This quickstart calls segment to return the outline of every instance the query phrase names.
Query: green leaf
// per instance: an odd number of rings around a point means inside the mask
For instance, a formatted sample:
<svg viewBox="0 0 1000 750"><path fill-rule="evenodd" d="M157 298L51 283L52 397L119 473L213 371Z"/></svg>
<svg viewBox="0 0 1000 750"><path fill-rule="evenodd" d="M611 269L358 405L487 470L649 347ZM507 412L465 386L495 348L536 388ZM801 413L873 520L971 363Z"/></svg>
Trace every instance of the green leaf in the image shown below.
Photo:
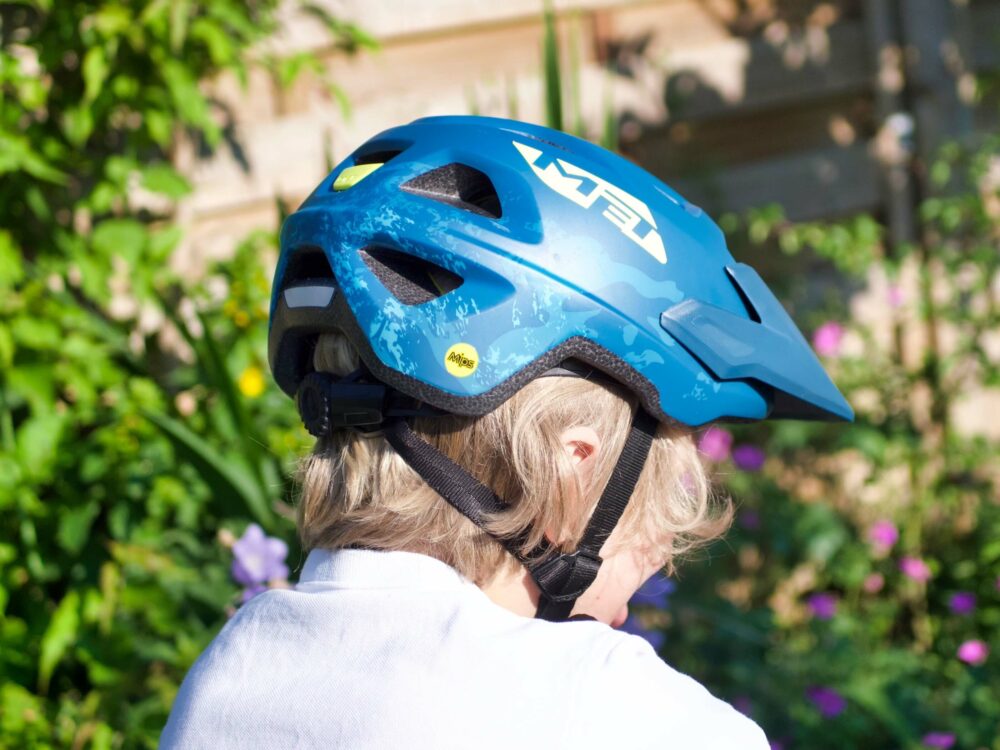
<svg viewBox="0 0 1000 750"><path fill-rule="evenodd" d="M134 264L141 258L147 246L148 235L145 225L133 219L109 219L101 223L94 229L91 239L94 250L106 257L121 256Z"/></svg>
<svg viewBox="0 0 1000 750"><path fill-rule="evenodd" d="M63 114L62 127L63 132L70 143L76 146L81 146L88 140L93 131L94 123L92 112L88 105L68 108Z"/></svg>
<svg viewBox="0 0 1000 750"><path fill-rule="evenodd" d="M27 401L33 413L38 414L47 413L53 410L55 398L53 372L49 365L43 363L21 364L5 372L6 381L10 391L17 394Z"/></svg>
<svg viewBox="0 0 1000 750"><path fill-rule="evenodd" d="M81 506L70 509L64 509L61 514L57 534L57 541L70 555L77 555L87 541L92 523L100 511L100 505L96 500L92 500Z"/></svg>
<svg viewBox="0 0 1000 750"><path fill-rule="evenodd" d="M237 56L233 40L219 25L205 18L198 18L192 23L190 31L192 38L202 41L208 49L209 55L215 65L222 66L234 60Z"/></svg>
<svg viewBox="0 0 1000 750"><path fill-rule="evenodd" d="M41 694L47 693L50 679L56 667L76 638L80 622L79 603L79 595L76 590L70 589L59 604L41 640L40 646L38 686Z"/></svg>
<svg viewBox="0 0 1000 750"><path fill-rule="evenodd" d="M142 184L146 189L173 199L178 199L190 193L192 188L189 182L179 173L168 164L164 163L158 163L143 169Z"/></svg>
<svg viewBox="0 0 1000 750"><path fill-rule="evenodd" d="M264 526L270 526L273 516L266 499L249 471L231 456L225 455L182 423L166 415L142 409L142 414L168 437L178 451L188 458L209 485L220 501L236 501L238 505L231 510L247 511Z"/></svg>
<svg viewBox="0 0 1000 750"><path fill-rule="evenodd" d="M0 719L4 737L11 735L23 735L27 725L37 723L45 725L45 712L42 699L15 682L9 682L5 679L0 690Z"/></svg>
<svg viewBox="0 0 1000 750"><path fill-rule="evenodd" d="M9 288L19 283L24 277L24 271L22 261L21 252L10 233L5 230L0 230L0 288ZM0 362L2 362L2 351L0 351Z"/></svg>
<svg viewBox="0 0 1000 750"><path fill-rule="evenodd" d="M66 176L33 150L27 138L0 132L0 175L10 172L23 171L39 179L56 184L65 184Z"/></svg>
<svg viewBox="0 0 1000 750"><path fill-rule="evenodd" d="M164 267L171 254L178 245L183 235L183 229L177 225L171 225L149 234L149 262L155 265L158 269Z"/></svg>
<svg viewBox="0 0 1000 750"><path fill-rule="evenodd" d="M152 140L161 147L165 147L169 145L172 139L174 123L168 113L162 111L157 109L149 109L145 111L143 120L147 132Z"/></svg>
<svg viewBox="0 0 1000 750"><path fill-rule="evenodd" d="M48 478L55 460L65 423L65 417L55 411L43 414L36 414L25 420L19 427L16 434L17 454L22 466L34 480L43 480Z"/></svg>
<svg viewBox="0 0 1000 750"><path fill-rule="evenodd" d="M210 119L207 101L198 86L197 81L188 67L178 60L167 60L161 66L161 72L166 83L173 102L183 122L201 129L210 145L215 145L221 136L221 132L216 124Z"/></svg>
<svg viewBox="0 0 1000 750"><path fill-rule="evenodd" d="M84 101L88 103L93 102L101 91L110 71L110 66L105 49L99 46L90 48L85 55L82 64L82 73L85 85Z"/></svg>
<svg viewBox="0 0 1000 750"><path fill-rule="evenodd" d="M183 47L186 37L191 4L191 0L173 0L170 4L170 48L175 53L179 53Z"/></svg>
<svg viewBox="0 0 1000 750"><path fill-rule="evenodd" d="M14 341L21 346L39 351L54 350L58 348L62 337L60 328L54 321L39 317L24 315L20 315L11 322L10 328Z"/></svg>
<svg viewBox="0 0 1000 750"><path fill-rule="evenodd" d="M545 124L549 127L559 130L563 130L563 102L559 56L559 48L555 25L555 19L551 0L545 0L544 13L543 64L546 120Z"/></svg>
<svg viewBox="0 0 1000 750"><path fill-rule="evenodd" d="M129 9L122 5L110 3L104 5L90 17L94 26L100 34L106 37L118 36L129 29L132 21Z"/></svg>

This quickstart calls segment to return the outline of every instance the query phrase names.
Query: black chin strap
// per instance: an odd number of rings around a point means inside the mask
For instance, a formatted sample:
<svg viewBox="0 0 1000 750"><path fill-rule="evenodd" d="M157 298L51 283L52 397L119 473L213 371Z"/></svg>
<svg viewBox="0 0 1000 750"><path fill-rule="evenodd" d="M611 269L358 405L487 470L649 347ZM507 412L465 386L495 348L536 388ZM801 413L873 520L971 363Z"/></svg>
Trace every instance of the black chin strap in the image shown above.
<svg viewBox="0 0 1000 750"><path fill-rule="evenodd" d="M494 538L527 569L541 592L539 607L535 617L555 621L566 620L579 596L594 582L602 562L599 551L619 521L627 506L647 458L656 428L656 419L640 407L634 416L630 432L610 479L595 509L576 551L553 554L553 546L544 542L525 556L521 552L524 536L514 539ZM402 418L385 425L384 436L403 460L452 506L481 528L485 525L485 514L503 512L508 507L493 491L417 435Z"/></svg>
<svg viewBox="0 0 1000 750"><path fill-rule="evenodd" d="M320 438L335 429L352 428L365 433L382 428L386 439L406 463L433 489L474 524L485 530L486 515L505 512L509 506L489 488L416 434L406 420L416 416L440 416L443 412L397 393L383 384L360 382L366 372L361 369L341 378L316 371L307 376L299 387L296 400L302 420L311 434ZM528 570L540 591L540 601L536 617L557 622L568 619L576 600L594 581L603 562L599 552L625 511L647 459L658 421L640 406L634 414L628 438L576 550L571 553L560 553L545 540L526 555L521 552L530 530L515 538L493 537Z"/></svg>

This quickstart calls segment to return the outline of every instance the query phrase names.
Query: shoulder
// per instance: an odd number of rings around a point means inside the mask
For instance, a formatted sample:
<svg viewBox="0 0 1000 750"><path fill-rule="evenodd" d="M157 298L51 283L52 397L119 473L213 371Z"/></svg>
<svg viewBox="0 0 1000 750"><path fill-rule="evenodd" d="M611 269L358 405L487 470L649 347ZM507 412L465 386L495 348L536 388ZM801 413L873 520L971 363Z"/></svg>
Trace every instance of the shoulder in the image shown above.
<svg viewBox="0 0 1000 750"><path fill-rule="evenodd" d="M585 626L591 631L587 673L577 695L581 711L602 719L601 723L618 734L612 740L635 748L674 747L689 750L768 750L769 744L761 728L726 702L717 698L693 678L674 669L662 660L644 639L609 628L599 623L572 623L575 627Z"/></svg>

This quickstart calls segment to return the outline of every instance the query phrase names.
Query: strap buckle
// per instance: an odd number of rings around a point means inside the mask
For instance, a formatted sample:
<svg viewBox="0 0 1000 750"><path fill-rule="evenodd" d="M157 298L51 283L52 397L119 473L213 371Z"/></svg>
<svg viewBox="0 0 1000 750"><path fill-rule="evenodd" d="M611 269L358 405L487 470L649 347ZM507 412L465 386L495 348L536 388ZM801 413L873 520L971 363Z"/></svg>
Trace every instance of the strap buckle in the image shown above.
<svg viewBox="0 0 1000 750"><path fill-rule="evenodd" d="M543 562L530 569L530 573L544 596L551 601L562 602L575 600L594 582L603 560L598 554L582 548L572 553L564 553Z"/></svg>
<svg viewBox="0 0 1000 750"><path fill-rule="evenodd" d="M384 385L353 382L334 381L328 373L313 372L306 376L300 385L296 399L301 418L307 430L315 437L320 438L337 428L379 425L384 421L386 390Z"/></svg>

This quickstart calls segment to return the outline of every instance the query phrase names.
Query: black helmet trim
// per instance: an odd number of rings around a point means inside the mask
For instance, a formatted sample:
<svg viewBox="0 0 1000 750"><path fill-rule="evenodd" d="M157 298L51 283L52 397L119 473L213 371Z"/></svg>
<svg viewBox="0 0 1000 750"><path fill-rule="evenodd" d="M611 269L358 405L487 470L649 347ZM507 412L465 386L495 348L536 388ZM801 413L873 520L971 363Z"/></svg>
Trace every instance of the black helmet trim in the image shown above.
<svg viewBox="0 0 1000 750"><path fill-rule="evenodd" d="M645 409L662 421L672 424L676 421L663 413L655 387L632 366L603 347L584 337L572 337L541 355L495 388L477 396L460 396L443 392L383 364L375 353L342 294L334 293L325 307L290 307L288 301L288 292L296 287L289 286L279 298L273 315L269 339L269 362L276 381L284 392L294 398L302 379L313 370L312 355L317 337L324 332L343 332L357 350L362 361L376 379L413 398L448 412L464 416L479 416L493 411L531 381L569 360L577 360L601 372L637 395ZM336 286L334 279L298 281L295 286Z"/></svg>

